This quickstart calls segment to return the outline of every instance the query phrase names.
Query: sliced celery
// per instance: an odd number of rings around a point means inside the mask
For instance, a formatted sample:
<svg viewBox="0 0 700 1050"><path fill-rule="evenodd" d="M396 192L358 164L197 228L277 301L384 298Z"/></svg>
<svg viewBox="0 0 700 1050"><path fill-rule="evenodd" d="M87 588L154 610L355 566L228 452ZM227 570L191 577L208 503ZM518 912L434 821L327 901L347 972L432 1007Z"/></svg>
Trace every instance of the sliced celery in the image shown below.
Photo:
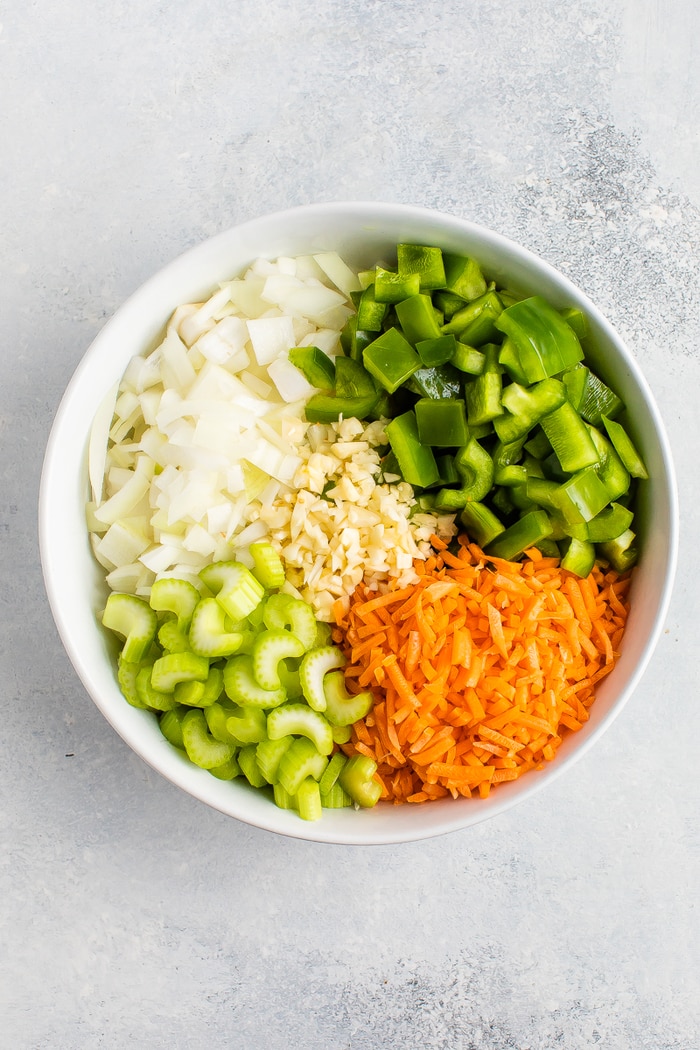
<svg viewBox="0 0 700 1050"><path fill-rule="evenodd" d="M167 711L178 705L172 690L160 690L153 685L152 676L153 668L147 665L141 668L136 676L135 682L137 693L143 706L158 711Z"/></svg>
<svg viewBox="0 0 700 1050"><path fill-rule="evenodd" d="M344 667L347 661L341 650L333 645L314 649L305 654L301 661L299 672L300 682L304 697L311 708L317 711L325 711L327 704L324 688L324 678L331 671Z"/></svg>
<svg viewBox="0 0 700 1050"><path fill-rule="evenodd" d="M254 743L241 748L237 755L237 759L241 770L248 781L253 787L258 788L266 787L267 781L260 771L256 758L256 746Z"/></svg>
<svg viewBox="0 0 700 1050"><path fill-rule="evenodd" d="M254 677L259 686L266 690L277 690L282 688L282 683L280 679L279 666L282 661L289 658L299 658L304 654L305 648L301 641L290 631L272 629L264 631L259 634L253 646L252 657L252 669Z"/></svg>
<svg viewBox="0 0 700 1050"><path fill-rule="evenodd" d="M374 777L377 767L375 762L366 755L353 755L348 760L340 774L338 781L341 786L358 805L369 808L375 805L381 795L382 789L380 784Z"/></svg>
<svg viewBox="0 0 700 1050"><path fill-rule="evenodd" d="M185 708L175 707L170 710L164 712L159 719L159 726L161 731L167 740L174 746L181 750L184 750L184 742L182 730L182 721L186 712Z"/></svg>
<svg viewBox="0 0 700 1050"><path fill-rule="evenodd" d="M237 740L227 728L227 720L231 717L235 716L240 709L226 700L222 702L219 701L204 709L205 718L210 732L214 738L224 743L237 743Z"/></svg>
<svg viewBox="0 0 700 1050"><path fill-rule="evenodd" d="M320 819L322 815L322 806L318 782L311 777L307 777L299 786L297 793L297 797L300 817L305 820L310 821L314 821Z"/></svg>
<svg viewBox="0 0 700 1050"><path fill-rule="evenodd" d="M196 680L177 683L174 690L174 696L177 701L185 705L206 708L214 704L219 698L223 690L223 672L219 667L213 666L209 670L209 674L204 682Z"/></svg>
<svg viewBox="0 0 700 1050"><path fill-rule="evenodd" d="M319 782L319 787L322 794L327 794L337 782L340 773L344 767L347 760L345 755L340 752L336 752L330 759L328 764Z"/></svg>
<svg viewBox="0 0 700 1050"><path fill-rule="evenodd" d="M190 652L169 653L156 660L153 666L151 681L153 688L165 692L172 692L178 682L193 681L191 680L205 681L209 673L209 663L208 659Z"/></svg>
<svg viewBox="0 0 700 1050"><path fill-rule="evenodd" d="M234 779L241 774L241 768L235 755L226 762L219 766L211 768L209 771L215 778L222 780L230 780Z"/></svg>
<svg viewBox="0 0 700 1050"><path fill-rule="evenodd" d="M192 709L182 718L182 729L183 741L186 752L191 761L202 768L209 769L219 767L230 760L235 754L235 747L216 740L209 732L203 712L197 709Z"/></svg>
<svg viewBox="0 0 700 1050"><path fill-rule="evenodd" d="M196 587L188 581L172 578L163 578L155 581L152 586L149 600L152 609L158 612L169 612L175 615L178 627L184 632L188 630L192 615L196 606L200 599L200 594Z"/></svg>
<svg viewBox="0 0 700 1050"><path fill-rule="evenodd" d="M295 794L303 780L310 776L318 781L327 767L328 759L318 751L313 742L304 737L298 737L289 746L280 760L277 773L277 781L291 796Z"/></svg>
<svg viewBox="0 0 700 1050"><path fill-rule="evenodd" d="M353 805L353 801L340 784L336 782L327 793L320 791L320 795L322 808L329 809L347 808ZM322 787L319 781L319 789Z"/></svg>
<svg viewBox="0 0 700 1050"><path fill-rule="evenodd" d="M325 716L331 724L337 726L349 726L363 718L370 712L373 702L371 691L364 691L354 695L348 693L345 687L345 677L342 671L332 671L324 678L324 691L326 699Z"/></svg>
<svg viewBox="0 0 700 1050"><path fill-rule="evenodd" d="M296 703L289 703L270 711L267 720L267 731L270 738L275 739L288 735L297 735L309 739L321 754L329 755L333 748L333 742L331 726L322 714L313 710L304 704Z"/></svg>
<svg viewBox="0 0 700 1050"><path fill-rule="evenodd" d="M280 556L271 544L267 542L255 542L250 545L249 552L254 561L253 574L266 590L277 590L285 583L285 572Z"/></svg>
<svg viewBox="0 0 700 1050"><path fill-rule="evenodd" d="M256 751L256 758L260 772L267 782L274 785L278 778L278 770L281 759L293 742L294 737L288 736L274 740L266 739L257 744Z"/></svg>
<svg viewBox="0 0 700 1050"><path fill-rule="evenodd" d="M142 668L142 662L129 662L120 657L118 662L117 675L119 685L122 693L129 703L134 707L143 708L146 706L140 696L138 691L136 682L137 676Z"/></svg>
<svg viewBox="0 0 700 1050"><path fill-rule="evenodd" d="M158 641L164 650L168 652L182 652L190 650L189 635L179 625L176 619L165 621L158 630Z"/></svg>
<svg viewBox="0 0 700 1050"><path fill-rule="evenodd" d="M237 655L229 659L225 664L223 674L224 688L228 697L236 703L265 709L277 707L287 699L285 691L281 686L275 689L267 689L261 686L255 677L254 670L253 657L248 655Z"/></svg>
<svg viewBox="0 0 700 1050"><path fill-rule="evenodd" d="M113 592L108 597L102 617L103 625L124 638L121 657L128 662L139 662L145 657L155 637L157 626L157 615L145 600L133 595Z"/></svg>
<svg viewBox="0 0 700 1050"><path fill-rule="evenodd" d="M305 650L311 649L315 643L317 632L317 624L312 608L300 599L296 599L288 595L276 594L270 596L265 604L263 619L266 626L270 629L289 629L301 642Z"/></svg>
<svg viewBox="0 0 700 1050"><path fill-rule="evenodd" d="M264 711L260 707L240 706L236 705L233 710L226 718L226 729L236 742L241 745L256 744L267 738L267 719Z"/></svg>
<svg viewBox="0 0 700 1050"><path fill-rule="evenodd" d="M214 563L202 569L199 575L202 580L213 593L229 617L234 621L241 620L247 616L257 607L264 595L264 588L246 566L234 561Z"/></svg>
<svg viewBox="0 0 700 1050"><path fill-rule="evenodd" d="M192 651L202 656L216 658L229 656L240 648L243 641L243 633L234 629L221 603L216 598L203 598L198 603L193 613L189 633L189 640Z"/></svg>
<svg viewBox="0 0 700 1050"><path fill-rule="evenodd" d="M296 795L290 793L278 782L273 785L273 795L275 803L278 808L286 810L294 810L298 811L298 803Z"/></svg>

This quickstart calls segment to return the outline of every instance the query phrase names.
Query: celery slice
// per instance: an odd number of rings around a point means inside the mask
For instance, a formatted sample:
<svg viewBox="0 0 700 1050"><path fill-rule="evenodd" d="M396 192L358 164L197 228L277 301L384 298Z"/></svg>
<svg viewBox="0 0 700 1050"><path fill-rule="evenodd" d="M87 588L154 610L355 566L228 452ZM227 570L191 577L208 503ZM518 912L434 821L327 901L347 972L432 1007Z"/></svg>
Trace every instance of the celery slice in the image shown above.
<svg viewBox="0 0 700 1050"><path fill-rule="evenodd" d="M279 671L279 663L288 658L300 658L304 653L305 649L303 643L290 631L272 629L259 634L253 646L252 657L252 672L257 683L265 690L277 690L282 688Z"/></svg>
<svg viewBox="0 0 700 1050"><path fill-rule="evenodd" d="M156 614L145 600L133 595L113 592L108 597L102 617L103 625L125 639L122 649L122 658L128 662L139 662L145 657L155 637L157 626Z"/></svg>
<svg viewBox="0 0 700 1050"><path fill-rule="evenodd" d="M329 755L333 748L333 738L330 724L322 714L311 709L304 704L294 703L289 703L270 711L267 721L267 734L272 740L291 734L307 738L312 742L320 753L324 755Z"/></svg>
<svg viewBox="0 0 700 1050"><path fill-rule="evenodd" d="M248 706L236 706L226 719L226 730L237 743L242 745L257 744L267 738L267 721L265 713L261 708Z"/></svg>
<svg viewBox="0 0 700 1050"><path fill-rule="evenodd" d="M299 673L301 687L305 698L310 707L317 711L326 711L327 702L324 687L325 676L331 671L344 667L347 661L341 650L333 645L314 649L305 654L300 664Z"/></svg>
<svg viewBox="0 0 700 1050"><path fill-rule="evenodd" d="M298 737L289 746L280 760L277 773L277 781L289 794L295 795L302 781L309 777L319 780L327 765L327 759L315 746L312 741L304 737Z"/></svg>
<svg viewBox="0 0 700 1050"><path fill-rule="evenodd" d="M347 760L345 755L340 752L336 752L330 759L328 764L319 782L319 787L322 794L328 794L336 783L340 773L344 767Z"/></svg>
<svg viewBox="0 0 700 1050"><path fill-rule="evenodd" d="M322 815L322 808L319 787L318 783L311 777L307 777L299 786L297 793L297 797L300 817L305 820L310 821L314 821L320 819Z"/></svg>
<svg viewBox="0 0 700 1050"><path fill-rule="evenodd" d="M375 762L366 755L354 755L349 758L339 776L338 781L341 786L358 805L369 808L375 805L381 796L382 790L380 783L374 777L377 767Z"/></svg>
<svg viewBox="0 0 700 1050"><path fill-rule="evenodd" d="M360 719L364 718L370 711L373 703L373 697L370 691L364 691L356 695L349 694L345 687L345 677L343 671L332 671L324 678L324 690L326 701L325 716L331 724L337 726L349 726Z"/></svg>
<svg viewBox="0 0 700 1050"><path fill-rule="evenodd" d="M182 720L186 712L184 708L175 707L161 714L159 721L159 727L165 738L174 746L181 750L184 750L184 742L182 730Z"/></svg>
<svg viewBox="0 0 700 1050"><path fill-rule="evenodd" d="M296 795L291 794L278 782L273 785L273 795L275 803L278 808L286 810L298 810L298 803Z"/></svg>
<svg viewBox="0 0 700 1050"><path fill-rule="evenodd" d="M222 702L218 701L204 709L205 718L210 732L214 738L224 743L238 743L237 739L227 730L227 720L240 710L240 709L226 700Z"/></svg>
<svg viewBox="0 0 700 1050"><path fill-rule="evenodd" d="M209 673L205 681L195 680L177 683L173 694L177 702L189 706L195 706L203 709L214 705L221 695L223 688L223 671L218 667L213 666L209 668Z"/></svg>
<svg viewBox="0 0 700 1050"><path fill-rule="evenodd" d="M285 690L281 687L274 689L266 689L259 684L254 673L253 657L248 655L237 655L229 659L224 666L223 674L224 688L228 697L236 703L263 708L276 708L287 699Z"/></svg>
<svg viewBox="0 0 700 1050"><path fill-rule="evenodd" d="M151 683L154 689L164 692L172 692L178 682L196 680L205 681L209 673L209 663L208 659L190 652L168 653L156 660L153 666L151 678Z"/></svg>
<svg viewBox="0 0 700 1050"><path fill-rule="evenodd" d="M256 758L256 744L250 744L240 749L237 756L239 765L242 772L250 784L256 788L261 788L267 785L267 781L260 771Z"/></svg>
<svg viewBox="0 0 700 1050"><path fill-rule="evenodd" d="M317 634L317 624L312 608L303 600L294 598L288 595L275 594L270 596L265 604L263 619L266 626L270 629L290 629L303 645L305 651L314 647Z"/></svg>
<svg viewBox="0 0 700 1050"><path fill-rule="evenodd" d="M281 587L285 581L285 571L280 556L270 543L261 541L250 544L249 552L253 560L253 574L266 590L275 590Z"/></svg>
<svg viewBox="0 0 700 1050"><path fill-rule="evenodd" d="M343 744L348 742L352 737L352 731L351 726L339 726L331 725L332 734L334 742L338 744Z"/></svg>
<svg viewBox="0 0 700 1050"><path fill-rule="evenodd" d="M256 751L256 758L260 772L267 782L273 785L277 782L280 761L295 739L291 735L276 740L266 739L257 744Z"/></svg>
<svg viewBox="0 0 700 1050"><path fill-rule="evenodd" d="M330 809L345 808L353 805L353 800L337 781L328 792L320 791L320 795L322 808ZM319 790L321 787L321 783L319 783Z"/></svg>
<svg viewBox="0 0 700 1050"><path fill-rule="evenodd" d="M211 768L209 771L215 778L222 780L230 780L234 779L241 774L241 769L238 761L235 755L226 762L219 766Z"/></svg>
<svg viewBox="0 0 700 1050"><path fill-rule="evenodd" d="M172 691L161 690L154 686L152 679L154 669L148 665L141 668L136 676L135 683L138 696L143 706L155 711L167 711L177 706L177 702Z"/></svg>
<svg viewBox="0 0 700 1050"><path fill-rule="evenodd" d="M190 647L189 637L179 625L177 620L167 620L161 626L158 631L158 641L164 650L168 652L182 652L189 651Z"/></svg>
<svg viewBox="0 0 700 1050"><path fill-rule="evenodd" d="M191 761L202 768L209 769L219 767L230 760L235 754L235 745L225 744L215 739L209 732L203 712L197 709L192 709L182 718L182 729L183 741L186 752Z"/></svg>
<svg viewBox="0 0 700 1050"><path fill-rule="evenodd" d="M141 662L133 662L127 661L120 657L118 662L117 675L118 682L122 693L127 701L133 706L139 708L143 708L146 706L140 696L137 688L136 679L143 666Z"/></svg>
<svg viewBox="0 0 700 1050"><path fill-rule="evenodd" d="M244 638L243 633L231 629L232 626L220 602L214 598L202 598L194 609L189 630L189 640L192 651L199 655L214 658L229 656L240 648Z"/></svg>
<svg viewBox="0 0 700 1050"><path fill-rule="evenodd" d="M195 608L200 599L199 590L191 583L184 580L172 578L163 578L155 581L151 587L150 602L151 608L158 612L170 612L175 615L178 627L183 631L187 631Z"/></svg>
<svg viewBox="0 0 700 1050"><path fill-rule="evenodd" d="M213 593L231 620L237 621L246 617L257 607L264 595L264 588L246 566L234 561L212 563L200 571L200 578Z"/></svg>

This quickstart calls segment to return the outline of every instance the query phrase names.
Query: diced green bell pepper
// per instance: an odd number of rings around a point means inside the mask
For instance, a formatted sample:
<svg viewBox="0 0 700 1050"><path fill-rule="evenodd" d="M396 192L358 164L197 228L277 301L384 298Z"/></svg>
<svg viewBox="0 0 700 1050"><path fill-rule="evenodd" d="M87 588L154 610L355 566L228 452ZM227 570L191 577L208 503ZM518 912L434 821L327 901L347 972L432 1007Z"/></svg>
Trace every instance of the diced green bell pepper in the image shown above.
<svg viewBox="0 0 700 1050"><path fill-rule="evenodd" d="M402 333L396 328L390 328L367 346L363 352L363 361L366 369L388 393L393 393L409 379L421 366L421 359Z"/></svg>
<svg viewBox="0 0 700 1050"><path fill-rule="evenodd" d="M552 529L549 517L545 511L535 510L527 513L512 525L507 528L488 544L485 552L489 555L507 560L515 560L526 550L536 545L542 540L550 536Z"/></svg>
<svg viewBox="0 0 700 1050"><path fill-rule="evenodd" d="M375 273L374 291L376 302L394 304L419 293L421 280L419 273L397 273L377 266Z"/></svg>
<svg viewBox="0 0 700 1050"><path fill-rule="evenodd" d="M335 365L328 355L316 346L292 347L289 351L289 361L299 369L311 385L320 389L333 389L335 385Z"/></svg>
<svg viewBox="0 0 700 1050"><path fill-rule="evenodd" d="M443 252L443 257L445 276L444 288L468 302L478 298L486 292L487 285L479 264L475 259L458 254Z"/></svg>
<svg viewBox="0 0 700 1050"><path fill-rule="evenodd" d="M439 480L439 473L433 452L430 447L421 443L419 436L415 412L410 410L392 419L385 429L392 449L397 459L402 477L410 484L425 488Z"/></svg>
<svg viewBox="0 0 700 1050"><path fill-rule="evenodd" d="M441 248L407 243L398 243L397 249L398 273L402 275L419 274L421 291L428 291L445 288L445 270Z"/></svg>
<svg viewBox="0 0 700 1050"><path fill-rule="evenodd" d="M454 335L442 335L437 337L417 342L415 348L419 355L423 365L427 367L439 366L452 360L457 347L457 342Z"/></svg>
<svg viewBox="0 0 700 1050"><path fill-rule="evenodd" d="M457 399L443 399L437 400L424 398L416 401L415 408L419 439L422 443L434 447L457 447L465 444L469 436L467 424L465 401Z"/></svg>
<svg viewBox="0 0 700 1050"><path fill-rule="evenodd" d="M495 321L495 326L512 340L517 351L519 364L529 383L535 383L556 375L572 367L583 358L583 350L574 331L554 308L540 296L534 296L514 304L503 311Z"/></svg>
<svg viewBox="0 0 700 1050"><path fill-rule="evenodd" d="M439 338L442 334L430 296L421 292L396 304L396 314L405 337L412 345L422 341Z"/></svg>

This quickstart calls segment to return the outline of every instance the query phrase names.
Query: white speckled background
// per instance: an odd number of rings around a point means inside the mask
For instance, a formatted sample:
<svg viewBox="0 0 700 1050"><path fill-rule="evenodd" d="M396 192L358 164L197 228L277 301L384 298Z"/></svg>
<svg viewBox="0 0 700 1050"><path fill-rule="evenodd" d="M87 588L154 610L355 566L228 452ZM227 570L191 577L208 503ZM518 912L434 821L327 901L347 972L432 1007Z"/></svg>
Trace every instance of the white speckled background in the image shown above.
<svg viewBox="0 0 700 1050"><path fill-rule="evenodd" d="M240 1048L247 1050L551 1050L619 1050L698 1050L700 1026L698 597L700 250L700 11L695 0L483 0L447 5L431 0L194 0L169 3L131 0L3 0L0 36L0 610L0 1045L9 1049ZM294 204L335 199L386 199L432 206L487 224L533 248L579 283L627 338L656 394L675 452L682 501L681 565L666 630L640 688L599 746L546 792L491 822L424 844L369 849L317 845L273 837L209 811L154 774L122 743L87 697L61 648L45 598L37 554L36 499L43 451L55 409L74 368L103 322L146 277L190 245L241 220Z"/></svg>

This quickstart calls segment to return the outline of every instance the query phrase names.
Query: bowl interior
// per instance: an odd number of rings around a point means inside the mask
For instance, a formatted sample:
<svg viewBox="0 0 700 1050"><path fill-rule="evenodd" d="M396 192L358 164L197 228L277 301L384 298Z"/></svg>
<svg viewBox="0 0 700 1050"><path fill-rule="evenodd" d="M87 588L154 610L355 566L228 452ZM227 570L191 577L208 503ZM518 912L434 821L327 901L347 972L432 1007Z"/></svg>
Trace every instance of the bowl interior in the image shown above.
<svg viewBox="0 0 700 1050"><path fill-rule="evenodd" d="M39 515L41 558L49 601L65 648L88 693L114 728L141 757L171 781L212 807L256 826L295 837L332 842L373 844L415 840L462 828L492 816L530 795L571 765L604 730L637 685L660 632L670 596L677 549L677 497L668 441L651 393L632 356L600 312L569 281L531 253L500 236L468 222L423 209L395 205L354 203L310 206L260 218L226 232L187 252L150 279L124 304L95 339L72 378L57 413L46 454L42 477ZM122 374L130 358L152 346L176 305L202 297L219 281L240 273L254 258L336 250L357 270L383 259L389 261L399 241L423 242L477 257L488 275L525 293L538 292L558 306L577 305L587 313L596 350L589 356L594 367L622 396L634 421L634 436L647 465L651 480L642 488L638 521L643 554L635 574L630 612L622 654L614 671L601 683L590 721L578 733L567 736L551 766L499 787L488 800L445 800L421 806L380 806L368 811L325 811L322 820L307 824L294 813L279 810L264 796L240 781L222 782L190 764L164 740L152 715L127 705L117 686L112 647L97 619L107 594L102 572L92 556L85 526L85 504L88 495L87 446L92 419L103 396Z"/></svg>

